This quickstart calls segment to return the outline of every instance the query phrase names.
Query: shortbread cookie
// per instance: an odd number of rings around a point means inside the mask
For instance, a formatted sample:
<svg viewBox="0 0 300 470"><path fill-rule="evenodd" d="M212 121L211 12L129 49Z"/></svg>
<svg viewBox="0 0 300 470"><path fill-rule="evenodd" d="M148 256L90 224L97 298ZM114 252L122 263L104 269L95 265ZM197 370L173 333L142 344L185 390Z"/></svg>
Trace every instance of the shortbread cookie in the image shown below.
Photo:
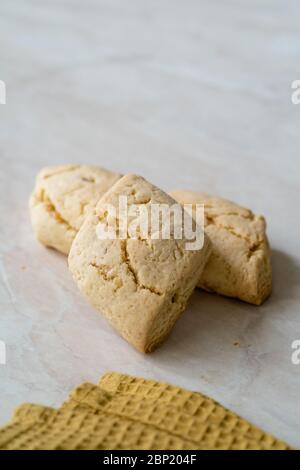
<svg viewBox="0 0 300 470"><path fill-rule="evenodd" d="M72 243L82 223L86 216L105 192L122 176L120 175L98 167L81 165L66 165L62 166L44 168L37 176L35 189L30 199L30 211L33 228L37 238L41 243L47 246L52 247L65 254L68 254Z"/></svg>
<svg viewBox="0 0 300 470"><path fill-rule="evenodd" d="M145 206L149 212L153 204L165 204L169 207L176 203L171 197L139 176L126 175L115 184L103 197L96 206L94 213L87 217L72 245L69 257L69 267L80 290L92 305L101 310L117 331L140 351L150 352L161 342L170 331L186 304L202 272L210 252L209 241L205 235L202 249L193 251L187 250L187 239L155 239L139 237L134 239L128 232L126 239L100 239L96 232L100 223L107 228L113 226L117 218L107 207L108 203L116 209L119 205L119 196L127 196L128 208L135 204Z"/></svg>
<svg viewBox="0 0 300 470"><path fill-rule="evenodd" d="M272 275L269 244L266 234L266 223L263 217L254 214L249 210L229 201L203 193L184 190L178 190L170 193L172 197L182 204L205 204L205 230L212 243L212 254L200 278L198 286L205 290L240 299L259 306L270 294L272 286Z"/></svg>

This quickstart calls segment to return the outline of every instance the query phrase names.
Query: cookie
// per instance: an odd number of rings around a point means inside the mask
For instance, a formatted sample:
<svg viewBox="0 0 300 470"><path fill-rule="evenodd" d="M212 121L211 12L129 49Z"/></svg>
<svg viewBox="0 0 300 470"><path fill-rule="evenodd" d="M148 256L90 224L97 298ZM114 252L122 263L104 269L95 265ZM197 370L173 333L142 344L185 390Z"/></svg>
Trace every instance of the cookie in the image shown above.
<svg viewBox="0 0 300 470"><path fill-rule="evenodd" d="M99 199L122 175L98 167L81 165L65 165L63 166L51 167L43 169L37 176L35 188L30 200L30 212L32 224L36 237L42 244L56 249L64 254L68 254L72 243L76 235L86 216L95 205Z"/></svg>
<svg viewBox="0 0 300 470"><path fill-rule="evenodd" d="M208 291L240 299L252 304L259 305L270 295L272 287L272 274L269 245L266 233L266 223L264 217L255 214L250 210L224 199L203 193L184 190L178 190L170 193L172 197L182 204L205 204L205 230L212 244L212 253L197 286Z"/></svg>
<svg viewBox="0 0 300 470"><path fill-rule="evenodd" d="M67 450L134 449L153 450L157 449L178 450L184 449L215 450L292 450L287 444L266 433L205 395L180 388L176 386L151 380L115 373L107 373L102 378L98 386L90 383L81 384L72 391L68 398L59 409L30 404L24 404L18 407L9 423L0 429L0 450Z"/></svg>
<svg viewBox="0 0 300 470"><path fill-rule="evenodd" d="M288 450L289 446L224 407L209 397L197 392L193 392L173 385L133 376L111 372L103 375L99 383L100 390L109 392L113 398L106 406L107 412L110 408L116 413L121 413L127 417L152 424L163 430L167 430L170 434L179 436L197 445L197 449L234 450ZM97 406L96 391L90 392L93 397L93 407Z"/></svg>
<svg viewBox="0 0 300 470"><path fill-rule="evenodd" d="M80 290L90 303L103 313L115 329L130 343L143 352L150 352L167 336L181 313L185 308L187 301L194 289L210 254L209 239L202 233L204 242L202 249L194 250L187 249L187 240L183 237L179 239L172 235L170 239L166 239L138 236L134 239L129 230L123 240L120 235L112 239L100 239L97 232L99 225L108 229L116 224L118 218L108 207L118 208L120 197L127 196L128 212L135 204L146 208L150 212L155 204L164 204L169 207L176 203L171 197L139 176L133 175L126 175L117 182L100 200L93 213L88 216L79 231L72 245L69 257L69 267ZM131 222L136 223L137 219L133 216Z"/></svg>
<svg viewBox="0 0 300 470"><path fill-rule="evenodd" d="M42 416L36 419L25 422L21 421L16 421L0 429L0 450L132 450L157 450L161 449L176 450L182 450L197 449L196 445L192 442L180 437L175 436L150 424L146 424L138 420L134 420L112 413L107 413L101 409L93 410L90 406L76 405L71 408L51 409L46 416Z"/></svg>

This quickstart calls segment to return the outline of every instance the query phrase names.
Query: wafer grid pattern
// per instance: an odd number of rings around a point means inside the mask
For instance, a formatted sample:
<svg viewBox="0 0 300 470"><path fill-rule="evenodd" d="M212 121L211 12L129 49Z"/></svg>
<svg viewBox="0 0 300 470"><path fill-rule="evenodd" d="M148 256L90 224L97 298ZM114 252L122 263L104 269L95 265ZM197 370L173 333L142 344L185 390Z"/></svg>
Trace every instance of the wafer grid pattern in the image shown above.
<svg viewBox="0 0 300 470"><path fill-rule="evenodd" d="M285 443L259 429L206 396L170 385L148 380L115 373L108 373L103 376L98 386L86 382L72 391L67 401L58 409L29 404L22 405L16 409L10 423L0 430L0 449L56 449L105 449L114 450L121 449L170 450L207 449L244 450L257 449L261 450L290 449Z"/></svg>

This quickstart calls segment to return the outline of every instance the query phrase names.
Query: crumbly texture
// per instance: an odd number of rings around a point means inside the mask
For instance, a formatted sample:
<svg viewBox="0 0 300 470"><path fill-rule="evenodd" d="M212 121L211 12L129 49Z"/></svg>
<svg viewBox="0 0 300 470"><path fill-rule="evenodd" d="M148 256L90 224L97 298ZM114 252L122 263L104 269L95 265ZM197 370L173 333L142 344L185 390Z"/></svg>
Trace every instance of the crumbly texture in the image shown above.
<svg viewBox="0 0 300 470"><path fill-rule="evenodd" d="M96 229L99 223L111 225L113 217L107 210L107 203L118 208L120 196L127 196L129 204L144 204L150 209L151 204L160 203L172 206L175 202L171 197L139 176L133 175L126 175L115 184L102 198L97 205L94 212L84 222L73 243L69 256L69 267L80 290L90 303L102 312L118 332L129 342L142 352L150 352L166 337L186 305L187 301L194 289L210 254L210 243L205 235L202 250L192 251L186 250L186 239L176 240L172 238L167 240L138 237L122 239L105 240L97 238Z"/></svg>
<svg viewBox="0 0 300 470"><path fill-rule="evenodd" d="M170 193L172 197L182 204L204 204L205 210L205 230L212 244L212 254L200 278L198 286L208 291L240 299L255 305L259 305L270 295L272 287L272 274L269 245L266 233L266 223L264 217L255 214L250 210L224 199L203 193L184 190L177 190Z"/></svg>
<svg viewBox="0 0 300 470"><path fill-rule="evenodd" d="M45 168L38 174L34 191L30 199L30 212L32 224L36 237L42 244L56 249L64 254L68 254L72 243L87 214L94 208L97 202L101 197L122 175L98 167L81 165L64 165L53 167Z"/></svg>

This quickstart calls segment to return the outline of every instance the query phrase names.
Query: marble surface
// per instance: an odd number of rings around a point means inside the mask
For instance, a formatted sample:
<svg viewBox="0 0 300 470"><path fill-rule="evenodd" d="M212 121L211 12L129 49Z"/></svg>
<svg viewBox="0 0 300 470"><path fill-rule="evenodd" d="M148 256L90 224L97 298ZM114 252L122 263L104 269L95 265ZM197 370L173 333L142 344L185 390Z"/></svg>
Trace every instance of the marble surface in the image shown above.
<svg viewBox="0 0 300 470"><path fill-rule="evenodd" d="M0 424L8 419L14 407L24 401L58 405L75 385L84 381L96 381L105 371L114 370L166 381L208 394L241 415L293 445L300 447L300 365L293 365L291 343L300 337L300 200L299 153L300 105L291 104L291 82L299 77L300 38L299 33L299 1L243 1L155 0L149 2L114 0L16 1L2 0L0 6L0 77L7 85L7 105L0 105L0 202L1 206L0 257L0 339L7 345L7 364L0 366ZM37 171L44 165L78 162L98 164L118 171L139 173L166 190L181 187L209 191L234 200L266 216L273 253L274 293L260 308L197 291L167 342L152 355L145 356L136 352L111 329L100 315L87 305L73 283L64 257L39 245L33 238L28 215L27 202Z"/></svg>

